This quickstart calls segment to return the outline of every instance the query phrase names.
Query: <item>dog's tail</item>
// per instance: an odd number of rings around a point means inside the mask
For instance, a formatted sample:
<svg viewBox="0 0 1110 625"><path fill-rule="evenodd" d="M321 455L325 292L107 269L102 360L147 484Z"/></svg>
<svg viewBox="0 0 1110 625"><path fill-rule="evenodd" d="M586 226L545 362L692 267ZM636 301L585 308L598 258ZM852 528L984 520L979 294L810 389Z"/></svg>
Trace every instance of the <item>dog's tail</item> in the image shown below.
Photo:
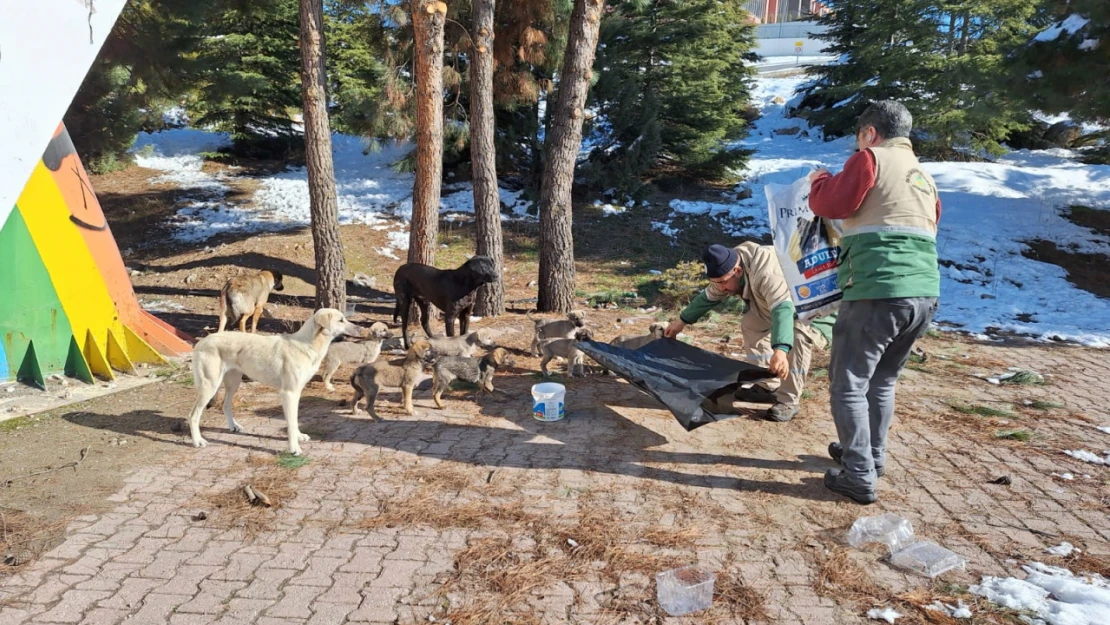
<svg viewBox="0 0 1110 625"><path fill-rule="evenodd" d="M526 316L529 320L533 322L542 321L542 319L538 319L532 316L532 311L526 311ZM537 311L534 312L538 312L538 309Z"/></svg>

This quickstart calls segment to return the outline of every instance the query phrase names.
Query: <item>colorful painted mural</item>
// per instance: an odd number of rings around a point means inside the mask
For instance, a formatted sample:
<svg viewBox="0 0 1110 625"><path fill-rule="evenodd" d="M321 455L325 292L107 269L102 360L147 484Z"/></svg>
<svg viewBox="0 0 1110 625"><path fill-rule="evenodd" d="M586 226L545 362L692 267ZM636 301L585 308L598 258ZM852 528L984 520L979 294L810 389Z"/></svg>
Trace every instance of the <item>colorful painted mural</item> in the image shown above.
<svg viewBox="0 0 1110 625"><path fill-rule="evenodd" d="M163 355L178 355L190 350L188 338L140 308L117 246L68 133L59 123L125 3L121 0L38 0L5 7L0 29L3 55L0 59L0 381L16 379L45 389L45 378L57 372L90 382L96 377L112 379L115 371L132 372L135 364L164 362Z"/></svg>
<svg viewBox="0 0 1110 625"><path fill-rule="evenodd" d="M60 124L0 231L0 379L16 379L42 387L46 376L58 372L90 382L94 375L111 380L114 371L132 372L136 363L164 363L162 355L178 355L190 350L188 339L140 308L116 243L66 129Z"/></svg>

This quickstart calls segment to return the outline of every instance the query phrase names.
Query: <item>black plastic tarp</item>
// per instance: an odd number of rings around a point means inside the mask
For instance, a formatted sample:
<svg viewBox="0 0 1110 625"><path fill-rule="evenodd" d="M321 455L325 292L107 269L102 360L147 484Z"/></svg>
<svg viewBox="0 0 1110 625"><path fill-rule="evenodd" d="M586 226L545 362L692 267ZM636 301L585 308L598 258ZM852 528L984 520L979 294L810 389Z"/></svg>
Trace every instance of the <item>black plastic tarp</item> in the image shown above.
<svg viewBox="0 0 1110 625"><path fill-rule="evenodd" d="M735 417L735 414L719 414L708 410L717 405L717 398L731 394L743 384L773 377L767 369L725 357L673 339L658 339L637 350L631 350L593 341L579 342L578 348L604 367L648 393L666 406L686 430L690 431L705 424Z"/></svg>

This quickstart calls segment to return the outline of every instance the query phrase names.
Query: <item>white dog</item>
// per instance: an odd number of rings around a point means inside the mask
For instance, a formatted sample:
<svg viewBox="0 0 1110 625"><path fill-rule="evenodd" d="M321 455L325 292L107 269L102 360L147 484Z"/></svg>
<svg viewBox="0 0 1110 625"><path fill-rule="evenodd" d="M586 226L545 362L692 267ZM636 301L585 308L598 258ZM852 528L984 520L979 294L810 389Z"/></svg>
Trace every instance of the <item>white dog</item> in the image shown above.
<svg viewBox="0 0 1110 625"><path fill-rule="evenodd" d="M300 443L309 440L298 428L298 404L303 389L318 369L332 341L341 334L361 337L361 328L347 321L340 311L326 308L316 311L296 333L279 335L261 335L242 333L219 333L210 335L198 341L194 348L192 367L197 398L189 418L190 431L194 447L204 447L208 443L201 437L199 425L203 410L216 394L221 383L225 386L224 410L231 432L243 431L232 415L232 400L245 375L280 391L282 407L287 422L289 453L300 456Z"/></svg>

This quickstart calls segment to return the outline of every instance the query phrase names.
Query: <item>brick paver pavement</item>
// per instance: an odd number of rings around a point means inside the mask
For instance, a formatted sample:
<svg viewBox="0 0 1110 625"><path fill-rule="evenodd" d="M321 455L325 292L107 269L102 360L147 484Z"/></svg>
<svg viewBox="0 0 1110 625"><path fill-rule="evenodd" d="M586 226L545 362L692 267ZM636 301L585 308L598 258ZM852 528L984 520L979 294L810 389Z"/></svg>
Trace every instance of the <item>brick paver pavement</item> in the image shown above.
<svg viewBox="0 0 1110 625"><path fill-rule="evenodd" d="M598 378L570 383L568 419L545 425L529 417L525 377L503 384L511 400L483 401L480 415L458 393L448 412L434 410L423 393L417 395L418 415L407 418L390 405L379 422L305 398L303 428L317 436L305 446L310 464L284 473L293 493L257 527L243 528L213 505L213 499L274 468L272 456L283 448L282 425L272 392L248 387L251 410L239 409L247 434L229 434L215 410L206 415L207 449L184 449L161 465L138 468L113 497L117 507L103 515L79 517L69 526L64 542L0 586L0 622L4 625L63 623L158 625L443 622L475 598L455 585L459 553L484 541L503 541L519 553L532 553L539 533L516 533L523 526L406 522L375 524L376 515L399 511L430 492L445 506L515 502L534 517L569 528L583 515L602 510L636 551L667 551L635 538L658 529L695 528L695 539L673 546L674 556L728 574L764 598L768 622L819 625L861 623L866 607L848 597L818 593L820 565L840 543L843 531L857 515L893 511L910 517L919 533L967 557L968 568L944 579L967 584L984 574L1019 575L1022 562L1044 558L1044 548L1068 538L1096 557L1110 557L1110 525L1105 494L1110 468L1080 463L1060 453L1064 448L1109 449L1110 437L1093 427L1106 424L1110 388L1102 378L1109 358L1101 352L1071 348L993 348L934 340L929 372L907 371L900 392L900 412L879 504L865 509L831 496L821 487L825 446L834 433L822 380L814 379L813 397L793 423L777 424L742 418L686 433L651 400L623 383ZM596 623L652 621L652 579L641 570L605 572L603 555L593 576L550 580L529 592L526 612L504 622ZM1021 404L1023 398L1063 400L1069 410L1038 416L1027 411L1013 424L1038 434L1029 444L994 441L988 432L1008 419L959 416L944 407L952 402ZM889 598L929 581L891 569L873 550L847 554ZM995 387L970 375L990 371L982 359L1053 373L1045 387ZM968 435L968 420L983 419L985 436ZM743 622L716 611L712 622ZM1013 478L1009 486L988 483L1004 474ZM1054 479L1053 473L1073 472L1075 480ZM689 616L664 622L708 622Z"/></svg>

